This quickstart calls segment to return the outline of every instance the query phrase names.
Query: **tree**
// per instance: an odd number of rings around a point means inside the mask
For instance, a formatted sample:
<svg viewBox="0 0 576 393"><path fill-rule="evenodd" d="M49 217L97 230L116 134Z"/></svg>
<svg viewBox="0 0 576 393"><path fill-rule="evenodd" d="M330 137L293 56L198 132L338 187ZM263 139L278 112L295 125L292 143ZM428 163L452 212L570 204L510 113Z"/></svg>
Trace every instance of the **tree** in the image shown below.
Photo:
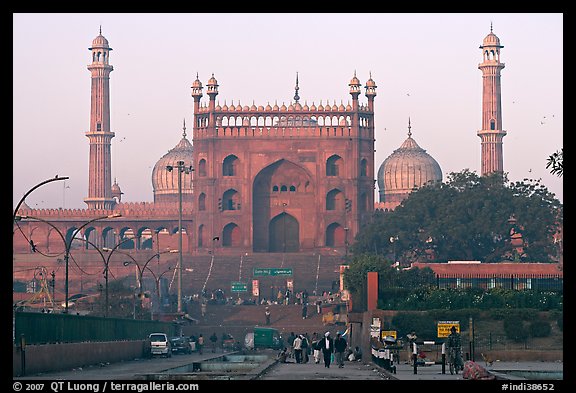
<svg viewBox="0 0 576 393"><path fill-rule="evenodd" d="M554 174L560 177L563 177L563 148L558 151L557 151L548 157L546 167L547 169L551 168L550 171L551 174Z"/></svg>
<svg viewBox="0 0 576 393"><path fill-rule="evenodd" d="M538 180L526 179L522 182L508 183L506 175L498 173L482 176L468 170L457 173L450 173L446 182L424 186L414 191L394 211L375 214L373 221L359 232L351 249L353 254L373 253L396 259L406 266L415 261L481 260L485 262L498 262L506 259L515 248L510 242L511 225L508 220L513 217L518 228L522 228L523 251L521 261L552 262L551 257L555 252L552 236L557 229L562 216L562 205Z"/></svg>

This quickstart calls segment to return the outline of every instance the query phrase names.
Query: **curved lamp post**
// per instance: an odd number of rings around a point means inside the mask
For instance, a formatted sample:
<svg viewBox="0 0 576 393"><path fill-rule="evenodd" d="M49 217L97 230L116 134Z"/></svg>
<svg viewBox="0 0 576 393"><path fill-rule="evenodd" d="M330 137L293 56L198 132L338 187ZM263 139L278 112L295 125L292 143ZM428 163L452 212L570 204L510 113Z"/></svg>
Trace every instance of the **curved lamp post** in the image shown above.
<svg viewBox="0 0 576 393"><path fill-rule="evenodd" d="M72 244L77 234L85 227L91 223L100 220L121 217L121 213L113 213L115 214L98 217L88 221L83 224L73 232L68 242L65 237L59 229L47 220L38 217L32 216L14 216L14 220L17 221L24 219L28 219L37 220L45 223L49 225L57 231L63 240L65 248L65 253L64 257L65 263L65 308L64 313L68 313L69 303L69 257Z"/></svg>
<svg viewBox="0 0 576 393"><path fill-rule="evenodd" d="M102 258L105 266L104 270L105 282L105 317L108 317L109 303L109 293L108 288L109 288L108 284L109 280L108 281L109 264L111 256L114 252L119 247L124 243L131 239L125 239L120 242L111 249L105 247L100 250L95 244L91 242L86 239L82 239L95 248ZM106 258L102 251L106 252L110 252Z"/></svg>
<svg viewBox="0 0 576 393"><path fill-rule="evenodd" d="M13 221L17 221L17 213L21 205L29 194L41 186L48 183L55 181L64 180L69 179L69 177L59 177L57 174L55 177L44 181L38 184L32 188L27 192L26 192L17 205L14 211L13 217Z"/></svg>
<svg viewBox="0 0 576 393"><path fill-rule="evenodd" d="M169 266L166 270L161 273L157 275L154 272L149 266L145 266L145 270L146 269L153 275L155 282L156 286L156 290L158 301L161 305L161 303L160 282L161 278L167 273L173 270L173 268ZM130 264L131 264L131 262L125 263L126 266ZM159 310L161 306L159 304L158 308Z"/></svg>
<svg viewBox="0 0 576 393"><path fill-rule="evenodd" d="M142 293L142 278L146 267L151 273L153 271L146 265L155 258L161 254L168 253L179 253L181 250L165 250L167 251L162 251L153 255L143 264L138 263L134 257L128 253L118 251L119 253L128 257L132 260L130 261L125 261L122 265L127 266L133 264L136 266L138 274L137 281L138 279L138 294L141 295ZM134 319L136 319L135 312L134 314ZM156 280L156 276L154 275L154 276Z"/></svg>

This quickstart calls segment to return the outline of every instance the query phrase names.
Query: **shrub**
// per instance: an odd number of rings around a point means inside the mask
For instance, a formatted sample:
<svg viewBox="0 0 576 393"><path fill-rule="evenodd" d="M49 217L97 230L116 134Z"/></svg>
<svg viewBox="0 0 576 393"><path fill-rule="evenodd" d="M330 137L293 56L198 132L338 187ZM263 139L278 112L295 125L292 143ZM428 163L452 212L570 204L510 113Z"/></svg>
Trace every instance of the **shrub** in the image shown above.
<svg viewBox="0 0 576 393"><path fill-rule="evenodd" d="M504 320L503 327L504 325L504 332L507 338L512 340L516 342L521 342L525 341L528 337L528 331L525 326L523 320L517 315L508 315Z"/></svg>
<svg viewBox="0 0 576 393"><path fill-rule="evenodd" d="M548 321L540 320L535 320L529 323L529 328L530 336L535 337L546 337L550 336L551 332L551 326L549 322Z"/></svg>
<svg viewBox="0 0 576 393"><path fill-rule="evenodd" d="M434 319L430 317L427 313L420 313L400 312L393 317L391 322L393 330L397 330L398 338L403 338L412 331L415 332L419 339L430 340L434 340L437 335L437 328Z"/></svg>

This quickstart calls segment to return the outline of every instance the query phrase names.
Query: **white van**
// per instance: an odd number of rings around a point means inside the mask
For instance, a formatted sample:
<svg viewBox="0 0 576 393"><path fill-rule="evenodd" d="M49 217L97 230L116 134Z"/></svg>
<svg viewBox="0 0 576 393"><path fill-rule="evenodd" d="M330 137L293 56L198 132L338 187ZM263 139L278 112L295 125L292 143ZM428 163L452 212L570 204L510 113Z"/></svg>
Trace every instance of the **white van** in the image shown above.
<svg viewBox="0 0 576 393"><path fill-rule="evenodd" d="M171 357L172 353L170 341L165 333L153 333L149 335L150 351L150 356L160 355L168 357Z"/></svg>

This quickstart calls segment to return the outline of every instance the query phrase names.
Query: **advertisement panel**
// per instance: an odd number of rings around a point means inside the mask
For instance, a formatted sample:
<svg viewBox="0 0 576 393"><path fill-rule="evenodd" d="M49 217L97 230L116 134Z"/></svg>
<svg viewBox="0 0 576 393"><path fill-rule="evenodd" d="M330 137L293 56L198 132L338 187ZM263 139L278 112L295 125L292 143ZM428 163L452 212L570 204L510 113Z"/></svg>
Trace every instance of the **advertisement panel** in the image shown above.
<svg viewBox="0 0 576 393"><path fill-rule="evenodd" d="M444 338L449 336L451 327L455 326L458 333L460 333L460 322L458 321L439 321L437 325L437 334L438 338Z"/></svg>

